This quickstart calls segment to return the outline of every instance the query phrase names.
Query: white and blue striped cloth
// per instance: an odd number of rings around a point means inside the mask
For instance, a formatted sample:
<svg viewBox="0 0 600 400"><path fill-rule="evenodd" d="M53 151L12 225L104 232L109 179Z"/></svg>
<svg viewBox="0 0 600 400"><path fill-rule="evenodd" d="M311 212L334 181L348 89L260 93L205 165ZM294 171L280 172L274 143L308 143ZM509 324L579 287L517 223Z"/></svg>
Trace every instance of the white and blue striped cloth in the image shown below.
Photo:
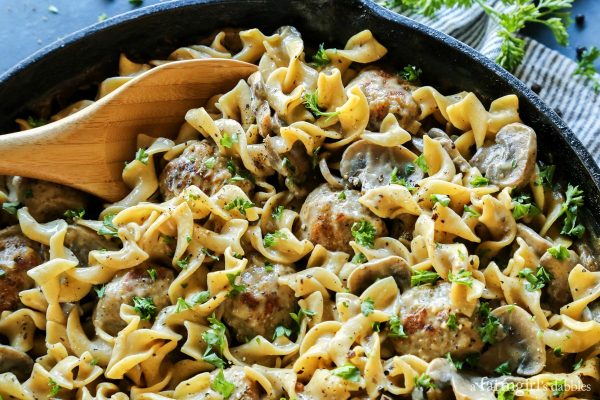
<svg viewBox="0 0 600 400"><path fill-rule="evenodd" d="M526 42L526 54L522 63L513 74L530 87L536 86L540 87L539 96L551 107L555 109L588 150L596 162L600 164L600 95L594 92L591 81L581 76L572 76L578 64L572 60L530 38L524 38ZM424 24L446 33L467 44L493 60L498 56L502 40L497 36L497 23L486 15L478 6L468 10L455 8L440 10L435 16L430 18L412 13L405 15ZM377 1L381 4L385 1Z"/></svg>

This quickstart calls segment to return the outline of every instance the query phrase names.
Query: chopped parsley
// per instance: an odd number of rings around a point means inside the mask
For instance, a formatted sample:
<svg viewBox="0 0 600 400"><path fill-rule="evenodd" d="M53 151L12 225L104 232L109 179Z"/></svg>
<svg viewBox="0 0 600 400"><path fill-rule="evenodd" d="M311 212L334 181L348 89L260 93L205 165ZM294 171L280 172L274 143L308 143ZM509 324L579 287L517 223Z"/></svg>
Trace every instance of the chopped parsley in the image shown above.
<svg viewBox="0 0 600 400"><path fill-rule="evenodd" d="M366 256L362 253L356 253L351 260L352 263L357 264L361 264L366 262L367 260Z"/></svg>
<svg viewBox="0 0 600 400"><path fill-rule="evenodd" d="M418 156L413 162L416 166L420 168L423 172L427 173L429 170L429 168L427 162L426 162L424 154L422 154Z"/></svg>
<svg viewBox="0 0 600 400"><path fill-rule="evenodd" d="M114 226L113 221L115 214L110 213L112 214L107 214L103 219L103 226L98 230L98 234L101 235L111 236L114 237L118 236L118 229Z"/></svg>
<svg viewBox="0 0 600 400"><path fill-rule="evenodd" d="M580 238L584 235L585 229L583 225L577 223L577 217L578 207L583 205L583 191L578 188L578 186L573 186L569 183L566 193L566 201L562 204L561 215L566 214L561 232L563 234Z"/></svg>
<svg viewBox="0 0 600 400"><path fill-rule="evenodd" d="M585 77L591 81L593 90L598 94L600 91L600 80L597 76L597 72L594 65L597 58L600 57L600 50L595 46L591 46L582 53L578 63L577 69L575 70L574 75L580 75Z"/></svg>
<svg viewBox="0 0 600 400"><path fill-rule="evenodd" d="M297 312L299 313L290 313L290 317L294 320L298 327L300 326L303 319L304 318L312 318L315 314L315 312L309 309L302 309L302 308Z"/></svg>
<svg viewBox="0 0 600 400"><path fill-rule="evenodd" d="M393 338L406 338L409 336L405 333L404 328L402 322L399 316L394 315L390 318L389 323L389 329L390 333L389 336Z"/></svg>
<svg viewBox="0 0 600 400"><path fill-rule="evenodd" d="M30 128L35 128L48 124L49 122L47 119L34 117L35 116L29 116L27 119L27 123L32 127Z"/></svg>
<svg viewBox="0 0 600 400"><path fill-rule="evenodd" d="M369 298L366 298L361 304L361 311L364 316L368 316L374 312L374 303L373 299Z"/></svg>
<svg viewBox="0 0 600 400"><path fill-rule="evenodd" d="M204 166L208 169L213 169L215 166L217 162L217 161L216 157L212 156L214 157L210 157L203 162Z"/></svg>
<svg viewBox="0 0 600 400"><path fill-rule="evenodd" d="M497 399L500 400L514 400L515 398L515 390L516 392L515 384L511 382L511 383L504 384L499 390L497 395Z"/></svg>
<svg viewBox="0 0 600 400"><path fill-rule="evenodd" d="M203 304L207 302L209 300L210 296L210 292L208 291L202 291L192 296L191 301L194 304Z"/></svg>
<svg viewBox="0 0 600 400"><path fill-rule="evenodd" d="M6 202L2 203L2 209L6 212L10 214L15 215L20 207L21 207L21 203L19 202Z"/></svg>
<svg viewBox="0 0 600 400"><path fill-rule="evenodd" d="M312 169L316 169L317 165L318 167L319 159L319 152L321 151L321 147L319 146L314 149L312 153L311 162Z"/></svg>
<svg viewBox="0 0 600 400"><path fill-rule="evenodd" d="M547 285L551 280L552 276L543 266L539 266L535 272L535 273L529 268L525 268L520 271L519 272L518 276L525 279L528 283L526 285L526 289L529 291L535 291L541 289Z"/></svg>
<svg viewBox="0 0 600 400"><path fill-rule="evenodd" d="M562 357L563 355L563 353L560 347L557 347L553 349L553 354L557 357Z"/></svg>
<svg viewBox="0 0 600 400"><path fill-rule="evenodd" d="M516 221L527 216L536 216L541 213L540 209L534 204L531 202L531 198L528 194L522 193L513 198L512 201L513 207L512 214Z"/></svg>
<svg viewBox="0 0 600 400"><path fill-rule="evenodd" d="M404 175L399 177L398 173L399 171L398 167L394 167L391 173L390 180L390 184L396 184L401 185L407 188L408 190L412 191L416 188L407 180L407 176L414 172L414 166L411 164L406 164L404 168ZM406 173L410 170L411 172Z"/></svg>
<svg viewBox="0 0 600 400"><path fill-rule="evenodd" d="M325 112L320 109L318 105L318 89L313 92L306 92L304 96L304 101L303 103L306 109L312 113L314 117L323 117L332 118L340 114L340 111L330 112Z"/></svg>
<svg viewBox="0 0 600 400"><path fill-rule="evenodd" d="M151 297L142 297L134 296L133 299L134 307L135 311L139 314L142 320L150 320L154 318L157 313L157 309Z"/></svg>
<svg viewBox="0 0 600 400"><path fill-rule="evenodd" d="M221 139L220 140L220 144L224 147L229 149L232 148L232 147L234 143L238 143L238 138L237 134L233 133L235 134L229 135L228 133L224 133Z"/></svg>
<svg viewBox="0 0 600 400"><path fill-rule="evenodd" d="M244 285L239 285L235 283L235 282L237 278L240 274L240 272L239 272L235 274L228 274L226 275L228 279L231 289L227 295L229 297L233 297L237 295L246 291L246 286Z"/></svg>
<svg viewBox="0 0 600 400"><path fill-rule="evenodd" d="M282 205L278 205L273 209L272 214L273 219L277 220L281 219L284 210L284 206Z"/></svg>
<svg viewBox="0 0 600 400"><path fill-rule="evenodd" d="M421 74L422 74L422 70L419 68L413 65L406 65L400 73L400 75L403 79L412 83L418 81Z"/></svg>
<svg viewBox="0 0 600 400"><path fill-rule="evenodd" d="M268 248L277 245L277 239L287 239L287 237L286 233L278 230L272 233L267 233L263 239L263 243L264 247Z"/></svg>
<svg viewBox="0 0 600 400"><path fill-rule="evenodd" d="M482 317L483 321L482 325L478 327L478 331L481 338L484 343L494 344L497 339L497 330L501 325L500 320L496 317L491 314L490 308L488 303L482 302L479 307L478 312L479 316Z"/></svg>
<svg viewBox="0 0 600 400"><path fill-rule="evenodd" d="M273 264L269 262L265 262L264 265L265 271L269 273L274 272L274 268Z"/></svg>
<svg viewBox="0 0 600 400"><path fill-rule="evenodd" d="M558 397L562 395L565 391L565 382L564 378L559 380L555 380L549 383L549 388L552 390L552 394L554 397Z"/></svg>
<svg viewBox="0 0 600 400"><path fill-rule="evenodd" d="M449 272L448 276L448 280L451 282L458 284L464 285L470 287L472 287L473 283L472 272L464 269L462 269L457 273L455 274L451 272Z"/></svg>
<svg viewBox="0 0 600 400"><path fill-rule="evenodd" d="M329 65L331 61L326 52L324 47L324 43L321 43L317 52L313 55L311 64L317 67L323 67Z"/></svg>
<svg viewBox="0 0 600 400"><path fill-rule="evenodd" d="M494 371L495 372L500 375L506 376L508 375L512 375L512 373L509 362L507 361L503 363L502 363L495 368Z"/></svg>
<svg viewBox="0 0 600 400"><path fill-rule="evenodd" d="M365 220L361 220L360 222L356 222L352 224L351 231L352 235L357 243L362 246L366 247L371 248L373 247L376 233L377 233L375 228L370 222Z"/></svg>
<svg viewBox="0 0 600 400"><path fill-rule="evenodd" d="M459 370L463 369L465 361L457 359L453 359L451 354L452 353L448 352L445 357L447 361L451 364L458 370Z"/></svg>
<svg viewBox="0 0 600 400"><path fill-rule="evenodd" d="M175 263L182 269L187 269L189 266L189 262L191 255L188 254L186 257L180 259Z"/></svg>
<svg viewBox="0 0 600 400"><path fill-rule="evenodd" d="M96 287L94 287L94 291L95 291L98 297L99 298L103 298L105 294L106 287L104 284Z"/></svg>
<svg viewBox="0 0 600 400"><path fill-rule="evenodd" d="M175 312L179 313L179 312L190 309L193 308L191 307L193 306L186 302L186 301L183 297L179 297L177 300L176 304L176 308Z"/></svg>
<svg viewBox="0 0 600 400"><path fill-rule="evenodd" d="M431 377L425 374L423 374L417 377L414 377L414 382L416 387L425 389L425 390L437 388L434 382L432 381Z"/></svg>
<svg viewBox="0 0 600 400"><path fill-rule="evenodd" d="M340 377L346 380L354 382L360 382L361 375L360 374L360 370L356 366L351 363L348 363L343 366L337 368L331 371L332 374Z"/></svg>
<svg viewBox="0 0 600 400"><path fill-rule="evenodd" d="M208 330L204 331L201 336L203 340L207 345L206 350L202 357L203 360L219 368L222 368L226 365L219 355L221 356L225 347L226 337L225 338L226 331L226 327L221 321L217 320L214 315L208 318L208 322L211 324Z"/></svg>
<svg viewBox="0 0 600 400"><path fill-rule="evenodd" d="M573 370L575 371L581 368L583 364L584 360L585 359L581 358L573 365Z"/></svg>
<svg viewBox="0 0 600 400"><path fill-rule="evenodd" d="M167 235L160 233L162 234L159 234L160 239L166 244L169 245L174 243L175 242L175 238L172 236Z"/></svg>
<svg viewBox="0 0 600 400"><path fill-rule="evenodd" d="M149 156L145 149L143 148L139 148L136 153L135 158L136 160L141 162L142 164L146 165L148 164Z"/></svg>
<svg viewBox="0 0 600 400"><path fill-rule="evenodd" d="M230 397L235 390L235 384L226 380L223 371L223 367L221 367L218 372L215 376L211 383L210 387L214 390L220 394L226 399Z"/></svg>
<svg viewBox="0 0 600 400"><path fill-rule="evenodd" d="M478 217L482 215L476 210L472 207L466 205L465 204L463 209L465 214L467 214L469 218L472 217Z"/></svg>
<svg viewBox="0 0 600 400"><path fill-rule="evenodd" d="M209 249L205 248L202 248L201 251L204 255L210 258L215 261L219 261L220 257L212 253Z"/></svg>
<svg viewBox="0 0 600 400"><path fill-rule="evenodd" d="M339 192L338 197L339 200L346 200L346 194L344 190L343 190Z"/></svg>
<svg viewBox="0 0 600 400"><path fill-rule="evenodd" d="M48 379L49 392L49 396L52 397L56 396L60 391L61 389L60 385L55 381L51 378Z"/></svg>
<svg viewBox="0 0 600 400"><path fill-rule="evenodd" d="M539 186L543 186L547 188L551 188L554 175L556 167L555 165L549 165L541 168L540 167L540 171L536 180L535 181L535 185Z"/></svg>
<svg viewBox="0 0 600 400"><path fill-rule="evenodd" d="M83 218L85 214L85 209L81 208L77 210L68 210L63 213L64 217L68 220L73 222L75 221Z"/></svg>
<svg viewBox="0 0 600 400"><path fill-rule="evenodd" d="M147 270L147 272L152 281L156 281L157 277L157 270L155 268L151 268Z"/></svg>
<svg viewBox="0 0 600 400"><path fill-rule="evenodd" d="M562 261L568 258L569 258L570 254L567 248L560 244L547 249L549 250L546 251L556 259L560 261Z"/></svg>
<svg viewBox="0 0 600 400"><path fill-rule="evenodd" d="M428 284L431 285L435 283L436 281L440 279L440 275L435 271L423 270L415 270L413 269L411 277L411 286L416 286Z"/></svg>
<svg viewBox="0 0 600 400"><path fill-rule="evenodd" d="M450 202L450 200L449 196L442 194L431 194L430 199L434 204L438 203L443 206L448 206Z"/></svg>
<svg viewBox="0 0 600 400"><path fill-rule="evenodd" d="M489 179L482 176L477 176L470 181L470 184L474 187L480 187L489 185L490 181Z"/></svg>
<svg viewBox="0 0 600 400"><path fill-rule="evenodd" d="M275 329L273 337L273 340L275 340L280 337L284 336L286 337L290 337L292 334L292 330L281 325L280 325L275 328Z"/></svg>
<svg viewBox="0 0 600 400"><path fill-rule="evenodd" d="M246 214L246 210L255 206L254 205L253 203L240 197L239 197L226 204L224 208L227 212L233 209L237 209L239 213L245 216Z"/></svg>
<svg viewBox="0 0 600 400"><path fill-rule="evenodd" d="M447 327L451 330L458 330L459 326L458 326L456 314L450 314L447 320Z"/></svg>

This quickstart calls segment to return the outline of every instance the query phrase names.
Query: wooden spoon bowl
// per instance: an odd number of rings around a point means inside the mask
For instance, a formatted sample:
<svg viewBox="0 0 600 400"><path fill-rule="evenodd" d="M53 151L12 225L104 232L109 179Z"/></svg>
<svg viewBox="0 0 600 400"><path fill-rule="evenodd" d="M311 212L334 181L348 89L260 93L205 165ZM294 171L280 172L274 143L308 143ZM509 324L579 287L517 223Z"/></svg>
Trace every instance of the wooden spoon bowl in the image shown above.
<svg viewBox="0 0 600 400"><path fill-rule="evenodd" d="M0 175L13 175L39 179L66 185L92 194L108 201L118 201L130 191L121 179L124 162L132 159L136 151L136 137L141 133L157 137L173 138L177 133L187 111L204 105L209 98L216 94L225 92L257 70L255 65L231 59L196 59L168 63L152 69L138 76L86 108L58 121L26 131L0 135Z"/></svg>

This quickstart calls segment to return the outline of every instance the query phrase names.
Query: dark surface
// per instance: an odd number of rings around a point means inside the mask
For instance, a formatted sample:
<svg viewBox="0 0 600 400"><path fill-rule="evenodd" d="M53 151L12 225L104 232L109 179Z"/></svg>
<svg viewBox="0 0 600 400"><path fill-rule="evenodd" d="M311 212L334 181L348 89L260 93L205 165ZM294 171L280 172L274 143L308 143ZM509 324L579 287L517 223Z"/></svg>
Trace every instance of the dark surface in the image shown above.
<svg viewBox="0 0 600 400"><path fill-rule="evenodd" d="M136 8L126 0L0 0L0 74L24 58L43 47L68 34L97 22L99 16L104 13L110 17L130 11ZM584 26L580 27L573 24L569 29L571 44L565 48L558 45L547 28L534 25L526 30L527 34L570 57L575 58L575 47L595 45L600 48L600 0L576 0L573 9L573 19L577 13L587 16ZM164 0L144 0L143 6L164 2ZM58 14L51 13L48 9L49 5L55 5L58 9ZM600 68L600 59L596 66Z"/></svg>
<svg viewBox="0 0 600 400"><path fill-rule="evenodd" d="M116 73L118 56L120 51L137 60L163 57L178 45L196 43L198 38L224 26L257 27L268 33L280 25L291 24L299 28L308 43L325 43L329 46L341 47L349 37L361 30L369 28L389 52L385 60L399 68L409 63L420 66L423 71L423 83L433 85L445 93L462 90L475 92L485 104L498 97L511 93L519 96L520 114L524 122L543 134L538 137L540 159L557 164L557 173L569 174L561 177L586 189L586 210L592 218L584 218L592 232L597 232L596 221L600 221L600 169L563 121L520 81L488 59L461 43L441 33L364 0L313 0L295 1L273 0L228 0L219 2L203 0L182 0L140 9L94 26L64 39L29 58L0 78L0 133L14 130L14 118L40 110L45 113L82 96L81 88Z"/></svg>

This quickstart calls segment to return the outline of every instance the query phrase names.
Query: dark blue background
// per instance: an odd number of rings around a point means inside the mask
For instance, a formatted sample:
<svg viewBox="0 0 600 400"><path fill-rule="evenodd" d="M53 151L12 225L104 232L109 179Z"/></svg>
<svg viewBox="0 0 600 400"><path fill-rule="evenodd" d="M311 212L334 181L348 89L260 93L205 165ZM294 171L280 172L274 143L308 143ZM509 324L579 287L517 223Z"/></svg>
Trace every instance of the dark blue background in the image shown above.
<svg viewBox="0 0 600 400"><path fill-rule="evenodd" d="M106 13L109 17L132 10L136 7L131 5L128 0L0 0L0 75L22 59L46 45L72 32L97 22L99 15ZM556 44L549 30L542 27L528 28L525 33L572 58L576 55L576 47L594 45L600 48L600 0L576 0L573 10L573 18L577 14L584 13L586 18L584 27L579 27L574 24L569 28L571 42L569 46L564 48ZM158 3L165 0L144 0L143 5L149 5ZM59 9L58 15L51 13L48 8L51 4ZM599 59L596 67L600 67Z"/></svg>

